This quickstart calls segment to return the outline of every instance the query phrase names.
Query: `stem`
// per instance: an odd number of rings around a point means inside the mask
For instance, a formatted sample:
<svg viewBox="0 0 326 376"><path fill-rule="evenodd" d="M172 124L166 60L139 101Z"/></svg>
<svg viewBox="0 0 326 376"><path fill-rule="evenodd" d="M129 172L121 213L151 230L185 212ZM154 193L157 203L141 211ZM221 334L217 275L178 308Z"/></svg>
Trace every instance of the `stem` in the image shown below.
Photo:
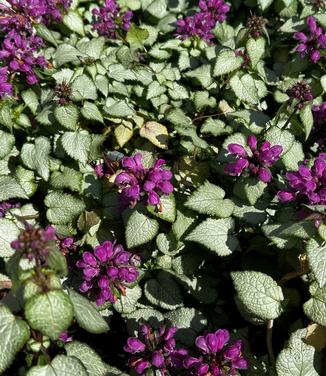
<svg viewBox="0 0 326 376"><path fill-rule="evenodd" d="M275 320L269 320L267 323L266 342L268 355L272 366L275 367L275 358L273 348L272 339L273 321Z"/></svg>
<svg viewBox="0 0 326 376"><path fill-rule="evenodd" d="M290 122L291 118L294 116L298 109L298 105L296 105L293 111L290 115L288 119L283 128L285 129Z"/></svg>

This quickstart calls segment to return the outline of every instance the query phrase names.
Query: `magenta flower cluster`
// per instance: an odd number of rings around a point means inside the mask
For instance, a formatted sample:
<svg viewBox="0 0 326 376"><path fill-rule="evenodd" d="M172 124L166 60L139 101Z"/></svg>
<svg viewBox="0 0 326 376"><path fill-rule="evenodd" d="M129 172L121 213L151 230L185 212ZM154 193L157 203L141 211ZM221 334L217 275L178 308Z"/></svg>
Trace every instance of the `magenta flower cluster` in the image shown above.
<svg viewBox="0 0 326 376"><path fill-rule="evenodd" d="M142 153L138 153L131 157L125 157L121 159L121 164L123 171L118 174L115 180L115 184L120 188L123 200L129 203L133 208L137 202L142 200L147 205L160 205L160 196L164 195L168 195L173 192L173 186L171 182L172 176L172 171L162 168L165 162L163 159L157 160L151 168L145 168L142 163Z"/></svg>
<svg viewBox="0 0 326 376"><path fill-rule="evenodd" d="M294 38L300 42L296 48L296 51L299 52L301 57L309 56L312 62L315 63L320 60L322 55L322 51L326 49L326 35L323 31L322 27L318 27L316 19L312 16L308 16L306 22L307 22L308 30L305 32L298 32L294 33Z"/></svg>
<svg viewBox="0 0 326 376"><path fill-rule="evenodd" d="M183 361L186 357L188 353L186 349L176 349L176 341L174 337L178 329L174 327L168 327L162 324L159 329L155 330L146 324L141 324L139 328L137 337L129 337L124 348L125 351L133 355L129 362L129 366L136 371L137 374L144 375L150 370L156 371L160 371L162 376L167 375L167 370L178 368L182 368Z"/></svg>
<svg viewBox="0 0 326 376"><path fill-rule="evenodd" d="M61 9L66 9L71 5L71 0L8 0L8 5L0 4L0 30L5 36L1 44L0 51L0 57L3 66L0 73L0 99L6 95L12 95L12 86L7 77L13 78L17 73L25 75L28 84L32 85L38 82L36 71L37 68L45 68L48 64L43 56L38 56L38 52L43 45L43 39L35 35L34 24L41 23L49 24L53 21L61 21Z"/></svg>
<svg viewBox="0 0 326 376"><path fill-rule="evenodd" d="M97 30L99 34L107 37L111 39L116 39L118 34L117 34L120 29L124 31L128 31L131 25L131 20L133 16L133 12L129 10L121 13L121 9L115 0L106 0L104 6L100 8L95 8L92 12L94 17L93 26L93 30Z"/></svg>
<svg viewBox="0 0 326 376"><path fill-rule="evenodd" d="M242 340L238 340L229 345L230 336L228 331L224 329L220 329L213 333L208 333L202 336L197 337L195 343L197 356L193 356L189 355L188 350L183 348L176 348L176 341L174 337L178 329L174 327L168 328L163 324L158 330L154 330L146 324L142 324L139 328L137 337L130 337L124 347L125 351L133 355L129 362L129 366L133 369L140 375L145 375L149 370L156 371L158 370L162 376L168 375L171 370L179 370L183 374L191 376L231 376L238 375L238 370L246 370L248 367L248 362L242 354L243 346Z"/></svg>
<svg viewBox="0 0 326 376"><path fill-rule="evenodd" d="M204 376L209 375L213 376L236 375L238 374L238 370L246 370L248 367L248 362L242 355L243 345L241 340L236 340L233 344L229 345L230 336L228 331L224 329L219 329L214 333L210 333L197 337L195 342L198 353L199 351L199 356L195 357L188 357L184 362L185 368L189 371L188 376Z"/></svg>
<svg viewBox="0 0 326 376"><path fill-rule="evenodd" d="M176 23L177 28L176 32L176 36L182 39L186 39L191 37L196 36L206 41L210 41L214 36L212 30L216 25L217 22L223 22L226 18L226 14L229 12L230 6L223 1L225 0L200 0L199 5L200 11L191 16L188 16L182 19L179 19Z"/></svg>
<svg viewBox="0 0 326 376"><path fill-rule="evenodd" d="M80 292L93 292L97 294L96 304L100 306L107 302L114 303L119 295L124 293L127 284L134 282L137 278L139 274L136 267L137 257L128 252L120 245L110 241L105 241L102 245L98 245L92 253L87 251L82 254L82 259L76 263L77 267L83 270L83 275L84 281L80 287Z"/></svg>
<svg viewBox="0 0 326 376"><path fill-rule="evenodd" d="M9 210L14 208L18 208L20 207L20 203L16 203L8 201L5 201L0 203L0 218L4 217Z"/></svg>
<svg viewBox="0 0 326 376"><path fill-rule="evenodd" d="M305 164L300 164L297 172L287 172L286 176L290 189L284 190L278 192L278 197L281 202L294 202L311 205L326 205L326 154L320 154L315 160L312 167L310 168Z"/></svg>
<svg viewBox="0 0 326 376"><path fill-rule="evenodd" d="M22 252L23 256L30 260L37 259L43 262L48 254L49 252L49 248L57 239L56 235L55 230L52 226L48 226L44 229L35 227L29 224L26 224L24 229L18 237L19 238L11 242L11 247L17 251Z"/></svg>
<svg viewBox="0 0 326 376"><path fill-rule="evenodd" d="M290 98L291 102L295 102L295 106L299 109L303 108L305 106L306 102L312 101L313 99L313 95L310 87L308 83L304 80L298 82L292 86L287 90L287 93Z"/></svg>
<svg viewBox="0 0 326 376"><path fill-rule="evenodd" d="M9 81L8 73L8 69L7 67L4 67L0 68L0 99L7 95L12 95L12 85Z"/></svg>
<svg viewBox="0 0 326 376"><path fill-rule="evenodd" d="M266 183L270 182L272 178L272 174L270 168L275 162L279 160L283 149L281 145L277 145L271 146L268 141L263 142L259 149L257 146L257 137L251 134L247 139L247 143L251 152L252 153L248 153L244 146L234 143L228 145L227 148L229 153L236 161L229 161L224 170L224 171L231 176L238 176L246 172L258 177L259 180Z"/></svg>

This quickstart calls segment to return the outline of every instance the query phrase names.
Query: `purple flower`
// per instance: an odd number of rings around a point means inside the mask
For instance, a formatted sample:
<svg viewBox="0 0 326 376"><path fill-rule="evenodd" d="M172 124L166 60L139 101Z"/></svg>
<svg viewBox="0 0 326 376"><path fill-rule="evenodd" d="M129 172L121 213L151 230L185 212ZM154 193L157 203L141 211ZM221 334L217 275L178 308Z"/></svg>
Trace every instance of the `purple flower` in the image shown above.
<svg viewBox="0 0 326 376"><path fill-rule="evenodd" d="M70 336L68 332L69 331L65 331L61 333L59 337L59 340L63 341L61 342L67 343L73 341L73 336Z"/></svg>
<svg viewBox="0 0 326 376"><path fill-rule="evenodd" d="M298 82L292 86L292 87L287 90L287 93L292 101L295 101L298 108L299 109L303 108L306 103L313 100L313 97L311 89L307 82L304 80Z"/></svg>
<svg viewBox="0 0 326 376"><path fill-rule="evenodd" d="M311 133L311 139L318 144L318 150L321 151L326 151L325 147L326 145L326 130L325 126L326 122L326 102L321 103L323 104L318 105L314 105L312 108L314 120L314 126Z"/></svg>
<svg viewBox="0 0 326 376"><path fill-rule="evenodd" d="M247 143L251 151L250 155L242 145L238 144L229 144L228 147L229 154L233 156L237 160L228 163L225 168L224 171L231 176L239 176L245 172L249 172L253 175L257 176L260 181L267 183L271 181L272 175L270 168L280 157L283 150L282 146L280 145L271 146L268 141L263 142L259 149L257 147L257 139L254 135L250 135L247 140Z"/></svg>
<svg viewBox="0 0 326 376"><path fill-rule="evenodd" d="M9 210L15 208L19 208L21 206L20 203L16 203L8 201L5 201L0 203L0 218L4 217ZM0 69L1 71L1 67Z"/></svg>
<svg viewBox="0 0 326 376"><path fill-rule="evenodd" d="M120 188L122 194L122 198L133 207L135 206L138 201L143 200L146 205L151 205L155 206L160 205L160 197L163 195L168 195L173 192L173 186L171 182L172 174L169 170L162 168L162 165L166 162L162 159L160 159L155 162L153 167L149 168L145 168L142 163L142 153L138 153L131 157L124 157L121 162L121 164L123 171L118 174L115 180L115 184Z"/></svg>
<svg viewBox="0 0 326 376"><path fill-rule="evenodd" d="M45 261L45 258L48 254L49 248L53 243L57 239L55 234L55 230L52 226L48 226L44 229L31 226L33 225L27 224L24 231L22 231L17 240L11 241L11 247L17 251L20 251L24 254L22 255L30 260L32 260L37 258L41 261Z"/></svg>
<svg viewBox="0 0 326 376"><path fill-rule="evenodd" d="M162 376L166 375L167 370L172 369L183 368L183 362L187 355L187 350L183 349L176 349L176 341L174 337L178 329L174 327L167 327L163 325L157 330L155 330L146 324L141 324L139 328L137 337L130 337L124 347L125 351L134 355L129 362L129 366L135 370L138 375L145 375L148 370L159 370Z"/></svg>
<svg viewBox="0 0 326 376"><path fill-rule="evenodd" d="M312 167L310 168L305 164L300 164L297 172L287 172L286 176L290 189L288 190L278 192L278 197L281 202L296 202L311 205L326 205L326 154L320 154L315 160Z"/></svg>
<svg viewBox="0 0 326 376"><path fill-rule="evenodd" d="M0 99L8 95L12 95L12 87L11 83L8 82L8 71L7 67L4 67L0 68Z"/></svg>
<svg viewBox="0 0 326 376"><path fill-rule="evenodd" d="M214 36L212 30L215 26L217 22L223 22L226 18L226 13L228 13L230 6L223 1L225 0L199 0L199 8L202 10L191 16L188 16L182 19L179 19L176 23L177 28L176 32L176 36L182 39L186 39L191 37L196 36L206 41L210 41Z"/></svg>
<svg viewBox="0 0 326 376"><path fill-rule="evenodd" d="M261 16L257 16L256 14L252 14L250 18L247 20L246 27L248 30L250 37L254 38L255 39L259 38L264 32L264 27L266 23L266 20Z"/></svg>
<svg viewBox="0 0 326 376"><path fill-rule="evenodd" d="M83 275L84 281L80 287L80 292L87 292L93 290L99 291L96 301L97 305L102 305L107 301L114 303L119 295L124 292L126 285L136 280L139 274L136 268L137 257L124 250L122 246L118 244L109 241L105 241L102 245L98 245L94 250L94 252L84 252L81 259L76 263L77 267L83 269Z"/></svg>
<svg viewBox="0 0 326 376"><path fill-rule="evenodd" d="M106 0L105 5L101 8L97 8L92 11L94 17L93 26L93 30L97 30L100 35L106 36L111 39L117 39L117 32L121 29L127 32L131 25L131 20L133 16L133 12L129 10L123 13L118 5L115 0Z"/></svg>
<svg viewBox="0 0 326 376"><path fill-rule="evenodd" d="M296 48L296 51L299 52L301 57L304 58L307 54L311 59L315 64L321 57L321 52L326 49L326 35L323 31L322 27L318 27L316 19L312 16L308 16L306 21L308 26L306 33L302 32L298 32L294 33L294 38L300 42Z"/></svg>
<svg viewBox="0 0 326 376"><path fill-rule="evenodd" d="M35 56L35 52L42 46L43 40L37 36L31 36L28 38L12 30L6 37L2 44L0 52L0 58L7 64L9 72L26 74L27 84L32 85L38 82L34 69L38 67L43 68L47 67L47 62L43 56Z"/></svg>
<svg viewBox="0 0 326 376"><path fill-rule="evenodd" d="M200 356L196 357L189 356L185 359L184 366L188 371L187 375L192 376L205 376L209 375L213 376L236 375L238 370L246 370L248 367L248 361L242 356L242 349L243 345L241 340L237 340L233 344L229 345L229 332L224 329L220 329L213 333L209 333L205 335L197 337L195 343Z"/></svg>

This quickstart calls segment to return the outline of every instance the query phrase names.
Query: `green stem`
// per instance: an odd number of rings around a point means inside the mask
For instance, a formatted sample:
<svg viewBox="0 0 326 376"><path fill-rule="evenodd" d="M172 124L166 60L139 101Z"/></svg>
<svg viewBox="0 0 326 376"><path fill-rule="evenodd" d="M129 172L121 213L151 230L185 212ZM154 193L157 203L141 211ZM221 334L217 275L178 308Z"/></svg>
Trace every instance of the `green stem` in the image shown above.
<svg viewBox="0 0 326 376"><path fill-rule="evenodd" d="M275 367L275 358L273 348L272 340L272 336L273 324L274 320L269 320L267 323L266 343L267 347L267 351L269 356L270 362L273 367Z"/></svg>

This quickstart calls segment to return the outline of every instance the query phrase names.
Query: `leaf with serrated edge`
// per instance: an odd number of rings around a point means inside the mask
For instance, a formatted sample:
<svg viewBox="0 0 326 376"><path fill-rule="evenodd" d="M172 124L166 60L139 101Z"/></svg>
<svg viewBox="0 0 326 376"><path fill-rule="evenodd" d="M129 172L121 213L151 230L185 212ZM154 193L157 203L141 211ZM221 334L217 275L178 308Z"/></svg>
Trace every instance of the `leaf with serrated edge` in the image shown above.
<svg viewBox="0 0 326 376"><path fill-rule="evenodd" d="M317 354L314 348L303 341L306 335L306 330L300 329L293 333L286 347L279 353L276 364L277 376L315 376L322 375L318 372L321 371L321 363L319 354Z"/></svg>
<svg viewBox="0 0 326 376"><path fill-rule="evenodd" d="M9 220L1 217L0 222L0 257L8 257L12 256L15 252L13 248L11 248L11 242L17 239L19 234L20 234L20 230L17 226L16 224Z"/></svg>
<svg viewBox="0 0 326 376"><path fill-rule="evenodd" d="M229 217L232 213L234 205L230 200L223 200L225 194L224 190L217 186L207 181L197 189L188 199L185 205L189 208L203 214L222 217Z"/></svg>
<svg viewBox="0 0 326 376"><path fill-rule="evenodd" d="M79 326L91 333L99 334L100 333L104 333L108 331L109 327L107 323L104 318L103 318L95 307L93 303L86 298L74 291L70 289L69 291L69 295L74 308L75 316Z"/></svg>
<svg viewBox="0 0 326 376"><path fill-rule="evenodd" d="M213 219L209 218L197 226L186 238L187 241L193 241L203 245L215 253L220 256L226 256L231 254L233 250L235 250L238 245L238 240L232 233L234 227L234 223L233 219L229 218L223 219Z"/></svg>
<svg viewBox="0 0 326 376"><path fill-rule="evenodd" d="M70 157L84 164L87 162L89 152L91 143L91 138L90 134L86 131L82 130L83 131L71 132L66 132L62 135L61 140L62 145L64 149Z"/></svg>
<svg viewBox="0 0 326 376"><path fill-rule="evenodd" d="M30 334L29 328L26 322L22 320L18 320L10 311L6 306L0 305L0 370L0 374L6 370L10 365L14 359L16 354L24 345L29 338Z"/></svg>
<svg viewBox="0 0 326 376"><path fill-rule="evenodd" d="M323 287L326 283L326 245L318 243L315 239L310 239L307 244L307 253L309 265L319 285L319 287Z"/></svg>
<svg viewBox="0 0 326 376"><path fill-rule="evenodd" d="M310 287L311 298L305 303L304 302L303 308L306 315L313 321L321 325L326 326L326 314L325 316L326 308L326 284L321 288L318 287L317 283L313 283Z"/></svg>
<svg viewBox="0 0 326 376"><path fill-rule="evenodd" d="M173 194L171 194L167 196L163 196L160 198L161 204L160 202L160 207L158 210L157 208L153 206L149 206L147 207L148 211L152 213L155 216L161 219L172 223L175 221L176 213L176 204L175 199Z"/></svg>
<svg viewBox="0 0 326 376"><path fill-rule="evenodd" d="M157 234L159 229L159 225L157 221L148 217L144 214L138 210L134 210L134 211L129 218L127 222L125 231L127 247L129 248L133 248L140 245L144 244L152 240Z"/></svg>
<svg viewBox="0 0 326 376"><path fill-rule="evenodd" d="M76 341L71 342L65 345L65 349L68 355L79 359L87 370L89 376L108 376L108 366L104 363L99 355L90 347L86 344Z"/></svg>
<svg viewBox="0 0 326 376"><path fill-rule="evenodd" d="M60 290L55 290L40 294L34 296L26 302L25 309L25 316L27 320L32 328L39 331L53 340L56 340L62 332L68 328L73 318L73 306L67 294Z"/></svg>
<svg viewBox="0 0 326 376"><path fill-rule="evenodd" d="M36 366L31 368L27 374L27 376L89 376L89 375L85 367L82 363L77 357L61 355L57 355L49 365L43 366Z"/></svg>
<svg viewBox="0 0 326 376"><path fill-rule="evenodd" d="M85 203L72 195L63 193L61 192L55 191L48 194L45 199L44 202L48 209L46 214L47 218L51 223L56 224L65 224L75 219L85 208Z"/></svg>
<svg viewBox="0 0 326 376"><path fill-rule="evenodd" d="M246 310L254 315L258 318L265 320L270 320L275 319L280 316L283 311L282 301L284 300L282 289L271 277L264 273L253 271L245 271L243 272L232 272L231 275L237 294L237 296L241 303L245 306Z"/></svg>
<svg viewBox="0 0 326 376"><path fill-rule="evenodd" d="M136 286L132 288L126 288L125 292L113 305L116 311L120 313L131 313L136 310L136 305L137 301L141 298L142 294L142 289L138 286Z"/></svg>
<svg viewBox="0 0 326 376"><path fill-rule="evenodd" d="M140 129L140 136L145 138L147 139L153 144L158 147L162 149L168 149L168 132L167 128L163 125L157 122L153 121L151 121L144 123L144 124Z"/></svg>

